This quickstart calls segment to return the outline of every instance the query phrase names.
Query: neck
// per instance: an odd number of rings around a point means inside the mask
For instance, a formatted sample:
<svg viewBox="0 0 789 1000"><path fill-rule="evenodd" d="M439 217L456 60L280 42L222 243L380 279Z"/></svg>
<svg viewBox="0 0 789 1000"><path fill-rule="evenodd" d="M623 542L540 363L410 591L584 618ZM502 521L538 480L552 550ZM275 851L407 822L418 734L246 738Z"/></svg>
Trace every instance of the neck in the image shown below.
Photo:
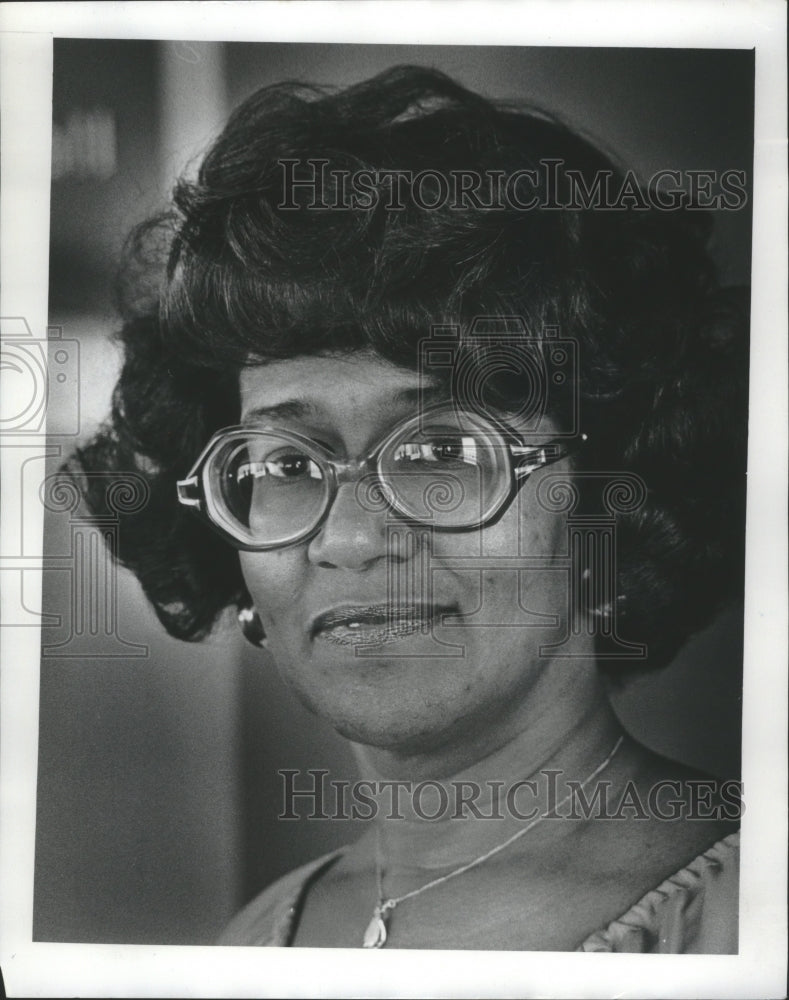
<svg viewBox="0 0 789 1000"><path fill-rule="evenodd" d="M377 835L386 869L438 870L464 863L527 825L523 815L536 809L540 816L567 792L566 781L582 782L605 759L622 732L596 672L565 667L552 687L550 703L535 695L531 711L514 713L510 719L497 719L495 734L485 740L482 734L458 747L445 745L432 751L405 751L355 746L362 775L378 783ZM518 782L532 782L511 799L506 794Z"/></svg>
<svg viewBox="0 0 789 1000"><path fill-rule="evenodd" d="M591 659L581 662L555 661L528 690L518 704L512 701L489 707L477 717L447 727L443 735L430 740L414 740L402 745L381 747L372 745L352 744L362 776L367 779L412 782L453 780L480 776L526 778L554 759L574 759L576 753L592 747L601 735L603 741L620 730L595 663Z"/></svg>

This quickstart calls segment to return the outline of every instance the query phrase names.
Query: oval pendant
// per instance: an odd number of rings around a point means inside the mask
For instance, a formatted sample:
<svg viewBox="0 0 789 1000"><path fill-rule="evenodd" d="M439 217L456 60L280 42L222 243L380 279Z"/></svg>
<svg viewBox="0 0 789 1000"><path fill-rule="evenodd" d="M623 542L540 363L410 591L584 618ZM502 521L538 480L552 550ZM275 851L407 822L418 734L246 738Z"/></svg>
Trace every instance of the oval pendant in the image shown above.
<svg viewBox="0 0 789 1000"><path fill-rule="evenodd" d="M363 947L368 948L379 948L383 947L387 939L387 935L386 924L384 920L380 909L377 906L374 913L365 931L363 941Z"/></svg>

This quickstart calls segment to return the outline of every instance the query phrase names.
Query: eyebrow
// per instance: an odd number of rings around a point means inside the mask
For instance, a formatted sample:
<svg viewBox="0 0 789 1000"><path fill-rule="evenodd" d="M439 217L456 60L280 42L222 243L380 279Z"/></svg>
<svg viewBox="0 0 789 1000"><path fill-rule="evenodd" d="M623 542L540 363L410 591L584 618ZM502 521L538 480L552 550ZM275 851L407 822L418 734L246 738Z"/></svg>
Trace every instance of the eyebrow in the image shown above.
<svg viewBox="0 0 789 1000"><path fill-rule="evenodd" d="M315 412L315 408L309 401L295 398L268 406L255 407L242 417L241 424L250 426L265 420L284 418L299 419Z"/></svg>
<svg viewBox="0 0 789 1000"><path fill-rule="evenodd" d="M241 423L245 426L253 426L261 422L279 419L303 419L317 416L318 408L311 400L301 397L295 397L272 405L255 407L242 417ZM390 406L416 405L421 399L427 406L446 397L445 387L438 385L420 387L416 386L399 390L390 398Z"/></svg>

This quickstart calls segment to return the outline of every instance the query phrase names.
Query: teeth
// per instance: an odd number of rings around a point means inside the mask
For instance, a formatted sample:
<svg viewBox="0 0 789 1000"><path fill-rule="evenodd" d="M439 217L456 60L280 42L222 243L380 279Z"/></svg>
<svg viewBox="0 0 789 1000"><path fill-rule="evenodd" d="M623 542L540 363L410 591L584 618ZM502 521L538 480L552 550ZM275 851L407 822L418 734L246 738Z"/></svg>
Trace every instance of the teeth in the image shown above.
<svg viewBox="0 0 789 1000"><path fill-rule="evenodd" d="M374 622L370 622L362 620L353 620L338 623L320 631L320 635L329 642L339 645L376 644L381 644L394 641L419 631L425 624L420 620L405 620L389 623L383 620Z"/></svg>
<svg viewBox="0 0 789 1000"><path fill-rule="evenodd" d="M341 609L321 615L316 621L311 634L313 640L325 641L340 646L354 647L378 645L399 641L408 636L420 634L426 635L432 625L441 623L441 614L454 609L448 606L396 605L381 604L363 608L347 608L344 615ZM353 611L359 611L360 618L350 618Z"/></svg>

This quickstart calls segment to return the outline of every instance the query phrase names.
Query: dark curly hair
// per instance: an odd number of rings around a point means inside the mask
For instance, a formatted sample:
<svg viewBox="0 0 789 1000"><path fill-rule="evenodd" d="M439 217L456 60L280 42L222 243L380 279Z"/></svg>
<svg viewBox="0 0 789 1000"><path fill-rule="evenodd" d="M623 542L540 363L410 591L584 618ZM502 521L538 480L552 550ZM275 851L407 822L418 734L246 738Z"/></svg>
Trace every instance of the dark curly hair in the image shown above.
<svg viewBox="0 0 789 1000"><path fill-rule="evenodd" d="M176 486L214 431L239 419L238 376L241 366L301 355L370 349L398 365L415 368L418 343L436 322L452 322L466 331L476 316L518 316L531 337L552 325L578 344L580 364L573 390L580 400L580 421L590 440L577 461L578 468L629 470L641 476L650 490L645 505L618 518L618 592L626 597L619 632L649 645L651 666L663 663L739 589L743 578L745 449L747 414L747 300L741 291L720 289L707 250L710 216L690 208L663 212L640 202L615 210L549 207L540 166L552 160L560 189L574 170L590 188L599 175L622 180L625 170L592 144L542 111L488 102L435 71L399 66L367 82L336 92L294 83L262 88L238 109L205 157L195 180L178 182L168 211L137 229L128 243L119 286L125 363L114 394L111 422L69 464L95 513L102 513L104 490L92 487L91 470L142 474L151 488L147 505L122 520L117 558L135 572L167 631L181 639L199 639L209 631L222 610L247 596L236 552L176 502ZM406 192L404 205L392 208L383 195L355 208L306 210L283 206L283 161L322 160L330 167L317 182L323 205L338 199L339 171L500 171L537 171L538 206L525 211L515 205L487 209L470 200L427 210ZM547 402L560 426L567 419L568 393ZM500 384L501 408L517 402L518 385ZM292 196L303 203L310 191L300 188ZM467 350L485 350L466 337Z"/></svg>

